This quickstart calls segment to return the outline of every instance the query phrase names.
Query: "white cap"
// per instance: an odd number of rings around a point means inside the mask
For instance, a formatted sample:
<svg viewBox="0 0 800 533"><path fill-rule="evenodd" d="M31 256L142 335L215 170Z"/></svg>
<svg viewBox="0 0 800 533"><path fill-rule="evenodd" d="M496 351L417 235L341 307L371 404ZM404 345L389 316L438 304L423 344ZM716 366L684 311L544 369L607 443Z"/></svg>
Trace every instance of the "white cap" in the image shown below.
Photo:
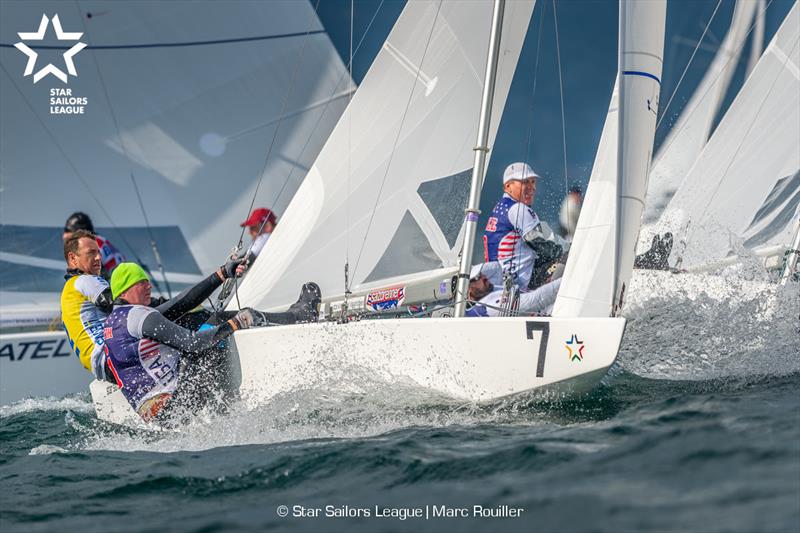
<svg viewBox="0 0 800 533"><path fill-rule="evenodd" d="M540 177L529 165L523 162L518 162L510 164L505 170L503 177L503 184L504 184L512 180L524 180L532 177L536 179Z"/></svg>
<svg viewBox="0 0 800 533"><path fill-rule="evenodd" d="M470 274L470 280L477 280L480 276L482 270L483 264L484 263L480 263L472 266Z"/></svg>
<svg viewBox="0 0 800 533"><path fill-rule="evenodd" d="M473 266L470 273L470 280L477 280L482 273L492 284L497 285L502 284L503 272L502 266L497 260L484 263L480 263Z"/></svg>

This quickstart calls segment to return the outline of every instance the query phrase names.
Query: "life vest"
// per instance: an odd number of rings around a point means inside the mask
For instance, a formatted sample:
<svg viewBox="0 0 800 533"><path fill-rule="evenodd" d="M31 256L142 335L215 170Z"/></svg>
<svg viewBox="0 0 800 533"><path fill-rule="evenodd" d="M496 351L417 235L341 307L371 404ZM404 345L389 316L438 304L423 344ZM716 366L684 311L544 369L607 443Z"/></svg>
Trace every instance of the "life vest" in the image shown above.
<svg viewBox="0 0 800 533"><path fill-rule="evenodd" d="M144 320L151 312L159 312L149 307L135 305L116 306L105 322L104 333L105 348L110 368L123 394L135 411L145 420L151 420L169 400L176 391L179 381L180 352L171 347L141 336L141 326Z"/></svg>
<svg viewBox="0 0 800 533"><path fill-rule="evenodd" d="M504 194L501 200L496 204L489 217L483 238L484 242L484 258L485 262L498 261L502 266L504 271L510 272L515 278L519 286L526 288L530 280L536 255L532 249L524 243L523 237L527 232L536 228L540 223L538 217L529 206L523 204Z"/></svg>
<svg viewBox="0 0 800 533"><path fill-rule="evenodd" d="M103 350L103 322L107 315L94 304L98 296L109 287L108 283L103 277L82 274L74 276L67 280L61 294L61 313L63 326L67 335L71 348L83 366L97 377L102 380L105 357Z"/></svg>

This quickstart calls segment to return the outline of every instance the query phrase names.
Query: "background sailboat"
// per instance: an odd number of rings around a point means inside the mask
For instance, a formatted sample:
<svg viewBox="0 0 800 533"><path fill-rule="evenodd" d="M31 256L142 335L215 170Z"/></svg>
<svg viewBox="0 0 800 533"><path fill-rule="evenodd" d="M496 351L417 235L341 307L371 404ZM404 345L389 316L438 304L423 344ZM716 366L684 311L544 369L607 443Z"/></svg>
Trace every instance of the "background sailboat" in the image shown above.
<svg viewBox="0 0 800 533"><path fill-rule="evenodd" d="M645 222L655 220L697 158L708 140L716 117L732 80L746 41L751 36L754 18L762 22L758 26L762 31L753 33L751 51L758 60L762 48L759 38L763 41L763 19L765 6L750 0L741 0L736 2L730 26L711 63L677 121L670 129L655 157L649 180L645 212Z"/></svg>
<svg viewBox="0 0 800 533"><path fill-rule="evenodd" d="M50 2L2 2L0 21L0 115L0 189L0 325L6 328L34 324L47 325L57 313L64 266L61 237L64 220L72 211L83 210L93 217L96 227L131 259L139 259L150 267L162 290L166 288L150 245L151 231L174 292L220 265L235 244L259 179L263 175L258 201L282 213L348 101L353 86L344 65L309 2L230 2L206 5L200 11L194 2L144 3ZM70 355L63 336L0 336L0 402L6 403L26 394L60 394L84 389L90 378ZM64 31L83 32L82 41L90 45L74 57L77 73L65 84L50 75L35 84L24 73L27 57L12 45L20 41L19 32L36 31L43 14L58 15ZM68 87L74 96L88 99L84 115L49 115L50 88ZM51 26L44 41L28 41L43 61L62 62L64 42L55 40ZM136 199L135 184L141 192L149 226ZM37 43L60 49L36 48ZM275 139L268 159L265 152Z"/></svg>
<svg viewBox="0 0 800 533"><path fill-rule="evenodd" d="M780 254L794 242L800 220L800 127L800 13L796 2L746 82L655 226L656 232L673 231L677 240L670 263L685 268L694 268L721 260L742 248L753 249L778 246Z"/></svg>

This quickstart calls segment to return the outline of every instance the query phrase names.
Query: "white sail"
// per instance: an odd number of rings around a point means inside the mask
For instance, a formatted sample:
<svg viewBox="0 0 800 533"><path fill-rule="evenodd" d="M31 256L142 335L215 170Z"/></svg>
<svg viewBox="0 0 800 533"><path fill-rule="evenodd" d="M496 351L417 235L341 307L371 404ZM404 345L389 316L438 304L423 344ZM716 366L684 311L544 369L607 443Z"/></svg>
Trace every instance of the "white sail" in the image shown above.
<svg viewBox="0 0 800 533"><path fill-rule="evenodd" d="M645 221L655 221L699 155L708 140L714 120L724 99L736 68L759 3L752 0L738 0L735 5L732 20L728 31L706 73L662 144L654 160L648 187L645 214Z"/></svg>
<svg viewBox="0 0 800 533"><path fill-rule="evenodd" d="M676 241L672 259L678 267L690 268L723 258L741 245L751 248L780 244L789 245L793 239L800 193L800 14L795 3L754 70L730 107L703 152L658 222L657 231L673 231Z"/></svg>
<svg viewBox="0 0 800 533"><path fill-rule="evenodd" d="M756 5L755 22L751 40L750 54L748 60L746 75L749 76L754 69L763 52L764 47L766 8L766 0L757 0Z"/></svg>
<svg viewBox="0 0 800 533"><path fill-rule="evenodd" d="M662 1L620 3L620 59L617 79L584 203L562 283L553 311L553 317L583 317L612 315L620 308L631 273L649 171L659 98L662 65L666 3Z"/></svg>
<svg viewBox="0 0 800 533"><path fill-rule="evenodd" d="M0 25L0 59L4 72L0 72L0 188L0 283L5 314L15 305L29 308L39 301L57 302L63 282L62 227L69 214L80 209L91 215L98 230L131 258L138 255L158 277L149 235L129 174L134 173L171 287L192 282L221 264L237 240L262 168L265 175L256 202L283 211L346 105L349 75L308 1L209 3L199 10L194 2L147 3L119 2L94 11L81 4L51 1L4 3ZM50 20L57 14L64 31L82 33L81 41L90 45L73 57L77 76L70 76L66 85L50 74L35 83L25 74L27 57L12 44L64 46L48 28L45 41L22 40L18 33L36 31L44 13ZM50 88L69 88L73 97L88 99L82 115L50 115ZM39 49L38 69L50 61L63 67L62 51ZM283 111L282 123L265 170L265 155Z"/></svg>
<svg viewBox="0 0 800 533"><path fill-rule="evenodd" d="M361 285L456 264L460 249L478 119L492 12L491 2L420 1L408 3L353 99L306 178L262 254L266 259L257 261L237 292L241 305L262 308L280 307L295 300L301 283L316 280L325 295L344 293L344 266L349 263L350 288L357 290ZM533 8L533 0L506 4L494 105L499 114L505 102ZM491 121L489 147L493 144L499 120Z"/></svg>

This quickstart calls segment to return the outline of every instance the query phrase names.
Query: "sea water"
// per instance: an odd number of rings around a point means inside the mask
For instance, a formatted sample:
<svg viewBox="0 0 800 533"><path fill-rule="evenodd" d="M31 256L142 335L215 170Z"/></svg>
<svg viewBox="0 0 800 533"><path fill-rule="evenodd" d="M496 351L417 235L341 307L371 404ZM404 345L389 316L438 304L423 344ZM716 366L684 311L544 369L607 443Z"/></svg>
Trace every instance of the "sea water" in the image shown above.
<svg viewBox="0 0 800 533"><path fill-rule="evenodd" d="M344 390L338 382L277 397L253 411L235 407L229 415L201 418L179 432L140 432L113 427L96 419L88 395L57 399L31 399L0 408L0 531L512 531L798 531L800 524L800 358L798 354L798 286L780 287L766 280L716 276L675 278L660 272L635 275L626 312L630 319L620 357L601 385L585 398L553 402L513 401L481 407L433 397L412 387L370 382L366 373Z"/></svg>

